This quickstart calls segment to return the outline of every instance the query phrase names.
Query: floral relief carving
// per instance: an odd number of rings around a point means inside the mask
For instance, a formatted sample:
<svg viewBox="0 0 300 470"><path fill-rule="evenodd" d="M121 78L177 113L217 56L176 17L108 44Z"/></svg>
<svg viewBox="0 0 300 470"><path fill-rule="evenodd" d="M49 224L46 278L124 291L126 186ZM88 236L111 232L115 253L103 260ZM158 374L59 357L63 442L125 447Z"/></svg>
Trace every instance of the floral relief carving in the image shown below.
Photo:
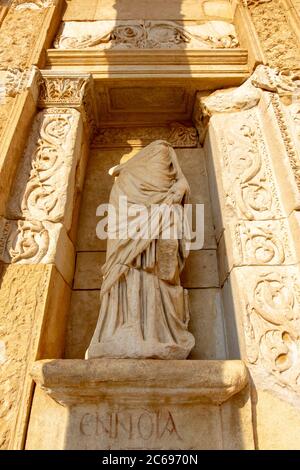
<svg viewBox="0 0 300 470"><path fill-rule="evenodd" d="M49 232L43 223L38 221L25 221L21 220L17 221L9 221L2 218L1 236L0 240L1 256L2 261L9 263L31 262L36 264L42 261L48 253L50 242Z"/></svg>
<svg viewBox="0 0 300 470"><path fill-rule="evenodd" d="M275 271L264 273L255 281L251 299L246 304L246 317L244 322L248 360L252 364L263 368L266 373L273 376L277 384L284 388L291 389L299 393L300 387L300 293L299 277Z"/></svg>
<svg viewBox="0 0 300 470"><path fill-rule="evenodd" d="M19 92L19 90L26 86L26 82L28 78L28 76L27 72L25 72L18 68L13 68L15 69L9 68L5 73L4 88L6 96L15 97Z"/></svg>
<svg viewBox="0 0 300 470"><path fill-rule="evenodd" d="M47 221L25 220L8 220L0 217L0 261L9 264L55 264L57 268L67 280L72 279L72 275L68 269L67 265L64 264L67 259L70 264L68 256L73 255L73 248L71 243L62 224Z"/></svg>
<svg viewBox="0 0 300 470"><path fill-rule="evenodd" d="M18 221L18 229L11 242L11 246L9 249L9 253L11 257L11 262L15 263L19 261L33 259L37 263L41 261L47 253L49 246L49 234L41 222L25 221Z"/></svg>
<svg viewBox="0 0 300 470"><path fill-rule="evenodd" d="M39 107L71 107L79 110L82 116L83 122L87 124L86 129L91 137L96 134L98 125L97 111L92 80L90 74L77 74L73 76L46 74L44 73L40 87L39 100Z"/></svg>
<svg viewBox="0 0 300 470"><path fill-rule="evenodd" d="M173 123L170 127L170 133L168 137L168 141L170 142L172 146L185 147L198 147L198 137L196 129L193 127L188 127L183 125L179 123Z"/></svg>
<svg viewBox="0 0 300 470"><path fill-rule="evenodd" d="M221 142L223 149L223 157L226 170L226 205L228 210L243 219L254 220L271 219L275 218L281 214L281 209L276 191L274 185L272 171L269 164L269 158L260 127L260 123L256 111L246 111L241 114L232 114L229 122L230 130L223 134L221 138Z"/></svg>
<svg viewBox="0 0 300 470"><path fill-rule="evenodd" d="M76 110L49 110L39 113L35 121L22 162L19 169L8 207L9 218L26 219L57 222L63 221L69 224L73 212L66 209L68 204L73 204L73 196L75 172L78 156L74 155L75 138L79 123L80 115Z"/></svg>
<svg viewBox="0 0 300 470"><path fill-rule="evenodd" d="M48 8L56 4L56 0L33 0L29 1L25 0L13 0L12 5L12 7L16 9L17 10L27 10L25 9L34 10L39 10L44 8Z"/></svg>
<svg viewBox="0 0 300 470"><path fill-rule="evenodd" d="M54 104L64 102L72 103L81 104L84 95L86 84L87 86L87 80L83 78L73 77L75 78L61 77L47 77L42 81L40 90L39 101L42 103L50 102Z"/></svg>
<svg viewBox="0 0 300 470"><path fill-rule="evenodd" d="M9 68L6 70L0 71L1 82L3 82L3 87L5 96L14 98L20 93L27 89L33 80L34 77L38 77L39 73L37 68L33 66L31 69L27 69L23 70L19 67L13 68Z"/></svg>
<svg viewBox="0 0 300 470"><path fill-rule="evenodd" d="M259 65L254 72L250 78L252 85L265 91L275 92L280 95L289 95L297 91L300 83L299 76L297 73L294 73L290 70L283 72L278 68L273 68L263 65Z"/></svg>
<svg viewBox="0 0 300 470"><path fill-rule="evenodd" d="M173 49L190 47L207 48L237 48L239 44L234 27L233 25L220 21L213 21L200 25L187 26L183 27L176 23L171 21L166 21L162 22L156 21L132 21L116 22L109 21L101 22L85 22L83 25L78 22L67 22L62 24L61 30L54 42L54 47L58 49L112 48L119 49Z"/></svg>
<svg viewBox="0 0 300 470"><path fill-rule="evenodd" d="M192 148L198 146L198 139L197 130L193 127L174 122L168 126L156 127L112 128L103 128L99 130L92 144L95 147L122 147L127 145L139 147L147 145L155 140L166 140L174 147L187 147Z"/></svg>
<svg viewBox="0 0 300 470"><path fill-rule="evenodd" d="M241 221L235 224L234 235L235 246L234 249L238 251L239 265L279 265L287 263L292 264L296 262L296 255L291 249L291 242L289 232L289 228L287 222L283 220L277 220L275 221Z"/></svg>

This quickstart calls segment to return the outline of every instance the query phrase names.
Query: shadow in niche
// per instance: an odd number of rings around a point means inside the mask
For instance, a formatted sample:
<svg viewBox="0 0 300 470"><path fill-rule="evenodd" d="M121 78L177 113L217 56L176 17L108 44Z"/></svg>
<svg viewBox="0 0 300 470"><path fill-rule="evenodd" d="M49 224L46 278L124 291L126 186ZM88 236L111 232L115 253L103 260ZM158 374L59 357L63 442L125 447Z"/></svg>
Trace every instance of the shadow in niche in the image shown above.
<svg viewBox="0 0 300 470"><path fill-rule="evenodd" d="M120 78L116 79L115 74L116 68L114 64L109 65L114 56L114 50L107 48L105 52L108 64L108 79L105 84L115 87L122 80L122 86L131 88L131 99L135 101L136 107L149 106L149 102L153 101L153 106L157 108L157 118L154 111L150 120L138 123L131 121L130 114L134 114L135 111L128 111L128 120L124 122L124 127L131 125L157 126L157 124L166 125L169 123L167 118L161 123L161 103L156 102L160 90L165 87L169 87L171 91L170 96L175 96L179 83L181 87L189 86L191 82L192 76L188 69L188 61L186 57L186 45L179 50L181 51L176 50L176 55L181 57L181 61L185 66L185 76L184 80L178 77L166 78L149 77L138 80L133 80L129 78ZM138 17L139 19L153 21L162 19L159 14L154 13L163 10L166 16L170 2L162 3L161 0L144 1L134 2L130 0L116 0L113 6L116 13L115 17L116 21L123 21L135 19L137 16L136 10L142 9L143 5L145 14L143 18ZM219 430L219 437L223 443L219 445L226 448L230 445L224 441L222 434L222 428L226 420L226 426L231 426L229 435L234 434L234 428L238 428L240 412L247 400L247 395L243 394L235 398L233 407L227 406L225 411L219 407L219 420L221 431ZM68 427L66 434L65 448L71 448L78 445L74 440L74 429L78 424L79 414L72 415L72 410ZM182 12L182 5L184 0L172 0L172 7L169 11L171 16L164 19L181 23L184 19ZM107 434L107 429L102 421L102 414L99 418L98 412L94 406L90 419L95 423L97 435L97 429ZM243 448L243 437L241 434L234 437L240 444L236 444L239 448ZM210 176L210 186L212 185L215 178L214 169L211 161L212 172ZM232 315L233 322L231 325L232 330L231 332L234 336L237 330L234 321L234 315ZM95 327L98 315L98 311L90 327L91 332ZM182 123L191 125L192 113L192 105L189 119ZM132 37L135 33L130 27L127 31L128 35ZM127 143L125 152L133 150L133 147ZM132 108L130 100L130 92L127 96L127 105ZM149 143L141 138L140 143L141 147ZM99 175L101 182L106 181L106 175ZM239 358L239 351L236 350L232 357ZM107 169L114 164L119 162L107 162ZM218 193L211 193L212 198L218 198ZM103 151L99 151L99 158L101 159L103 155ZM95 436L93 436L93 446L95 446ZM83 448L89 444L82 443ZM169 53L172 54L172 49L168 49ZM147 47L142 50L147 53ZM125 69L124 75L129 75ZM101 440L101 434L96 438ZM206 161L210 158L206 155ZM83 438L79 434L78 439ZM89 250L78 250L84 252ZM144 448L148 448L146 443ZM159 47L157 50L162 51ZM194 90L194 98L196 91ZM104 127L106 123L102 123ZM84 408L82 412L84 415ZM169 125L173 120L172 118Z"/></svg>
<svg viewBox="0 0 300 470"><path fill-rule="evenodd" d="M116 0L111 2L115 13L115 42L122 41L127 45L124 49L114 48L113 41L110 47L104 50L108 64L109 99L111 106L116 105L116 112L112 112L114 120L118 112L122 117L122 126L163 126L170 125L175 120L187 125L192 125L192 113L196 90L191 87L189 79L191 75L186 50L188 46L188 40L183 30L185 17L182 12L184 0L168 0L163 3L159 0L141 0L137 2L130 0ZM128 67L123 65L124 76L119 89L120 78L116 79L115 56L123 52L129 56L131 52L137 54L137 64L143 56L142 64L145 68L145 72L141 78L131 79L130 75L135 72L133 63ZM160 74L161 64L161 54L174 56L177 63L182 65L184 72L184 78L180 78L176 73L167 77L164 71ZM150 142L141 135L140 140L141 147L146 145ZM125 113L122 112L121 100L125 101L124 107ZM156 57L151 54L157 52ZM127 146L131 147L129 141ZM141 66L137 65L136 70ZM104 121L104 126L108 125Z"/></svg>

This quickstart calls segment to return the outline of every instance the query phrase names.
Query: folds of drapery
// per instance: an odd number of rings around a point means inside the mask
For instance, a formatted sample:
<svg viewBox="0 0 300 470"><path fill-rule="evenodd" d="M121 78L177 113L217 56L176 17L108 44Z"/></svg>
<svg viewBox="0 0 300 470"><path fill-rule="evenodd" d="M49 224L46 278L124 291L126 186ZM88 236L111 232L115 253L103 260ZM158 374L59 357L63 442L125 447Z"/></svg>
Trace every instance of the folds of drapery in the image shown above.
<svg viewBox="0 0 300 470"><path fill-rule="evenodd" d="M160 238L168 239L168 234L179 241L178 259L179 269L183 267L184 259L187 255L185 243L189 236L189 227L183 209L183 205L188 202L190 189L187 181L182 172L178 163L176 153L168 142L162 141L155 141L146 147L128 161L114 168L113 175L117 177L112 189L109 203L114 212L116 223L112 224L108 233L108 238L106 262L102 269L103 275L103 282L101 292L101 298L122 275L126 273L137 257L146 250L152 240ZM174 204L174 195L173 191L174 185L179 182L183 187L181 203ZM121 198L126 198L127 203L126 207L120 204ZM124 235L120 239L120 233ZM138 233L135 228L139 228Z"/></svg>

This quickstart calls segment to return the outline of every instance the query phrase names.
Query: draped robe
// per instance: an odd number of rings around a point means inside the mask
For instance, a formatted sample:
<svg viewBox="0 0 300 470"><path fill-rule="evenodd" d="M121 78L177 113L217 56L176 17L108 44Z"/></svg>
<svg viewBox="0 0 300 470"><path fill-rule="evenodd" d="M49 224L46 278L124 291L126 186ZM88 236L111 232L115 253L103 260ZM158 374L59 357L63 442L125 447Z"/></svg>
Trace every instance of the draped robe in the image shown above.
<svg viewBox="0 0 300 470"><path fill-rule="evenodd" d="M185 359L194 345L194 337L188 331L189 314L188 295L181 285L179 276L188 253L186 246L188 229L182 206L188 201L189 186L179 166L175 152L168 142L154 141L128 161L119 165L113 169L113 174L116 178L110 196L110 205L114 210L116 224L109 228L106 261L102 269L103 277L100 312L96 328L85 357ZM120 198L127 197L127 206L131 216L125 218L120 208ZM119 236L127 228L134 236ZM140 217L141 212L131 210L143 207L143 218Z"/></svg>

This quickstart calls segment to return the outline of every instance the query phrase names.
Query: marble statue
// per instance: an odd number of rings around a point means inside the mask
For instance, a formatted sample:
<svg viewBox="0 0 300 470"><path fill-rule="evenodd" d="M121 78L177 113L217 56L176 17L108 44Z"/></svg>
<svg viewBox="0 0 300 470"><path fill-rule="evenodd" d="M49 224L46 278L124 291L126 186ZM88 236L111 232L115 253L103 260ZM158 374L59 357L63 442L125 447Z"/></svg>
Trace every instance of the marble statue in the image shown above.
<svg viewBox="0 0 300 470"><path fill-rule="evenodd" d="M179 165L175 151L168 142L158 140L147 146L129 160L111 169L110 174L116 177L111 193L109 202L115 216L116 223L113 230L109 227L106 262L103 268L103 282L101 290L101 305L97 326L86 354L86 358L106 357L113 358L141 358L186 359L194 345L194 337L188 330L189 315L188 294L180 284L180 274L188 254L188 226L183 206L189 199L189 185ZM128 231L132 236L116 236L124 224L124 216L120 212L120 198L126 198L129 216L127 220ZM137 227L135 233L131 227Z"/></svg>

